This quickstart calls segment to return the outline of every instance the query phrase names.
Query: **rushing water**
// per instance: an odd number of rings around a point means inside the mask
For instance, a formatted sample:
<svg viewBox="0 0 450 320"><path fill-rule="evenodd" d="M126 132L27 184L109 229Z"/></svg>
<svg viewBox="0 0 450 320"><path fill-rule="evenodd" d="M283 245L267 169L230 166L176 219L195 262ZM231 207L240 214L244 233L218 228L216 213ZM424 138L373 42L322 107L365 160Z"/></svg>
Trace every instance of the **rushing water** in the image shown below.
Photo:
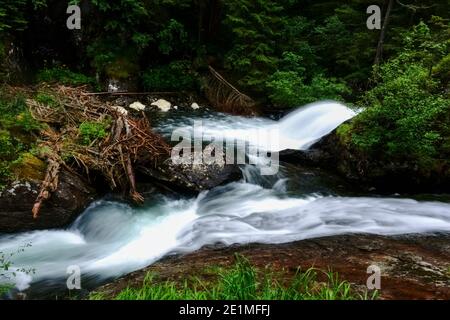
<svg viewBox="0 0 450 320"><path fill-rule="evenodd" d="M34 231L0 237L0 252L13 252L25 244L31 244L25 250L13 256L14 268L33 268L36 273L31 275L19 272L13 279L20 290L32 286L44 291L53 288L64 288L69 266L75 265L81 268L83 285L87 283L92 286L103 281L144 267L170 253L191 252L205 245L219 243L227 244L256 242L263 243L281 243L308 238L349 233L371 233L385 235L434 232L450 232L450 203L434 201L419 201L397 197L388 198L374 197L350 197L334 192L322 192L318 189L307 192L297 186L302 184L294 169L281 170L277 176L269 177L260 176L254 166L243 166L244 180L232 183L201 193L197 198L170 198L157 194L139 209L126 204L103 200L95 202L67 229ZM258 118L247 118L216 114L202 117L205 130L239 138L257 129L278 130L283 138L282 147L304 148L355 114L337 103L323 103L298 110L277 122ZM185 117L177 122L166 119L158 129L169 136L172 129L182 126L187 129L194 119Z"/></svg>
<svg viewBox="0 0 450 320"><path fill-rule="evenodd" d="M205 136L217 137L221 137L224 141L228 139L237 140L246 140L250 145L254 145L260 148L272 151L279 151L287 149L293 149L298 150L305 149L320 138L333 130L340 124L356 115L356 112L339 103L330 101L310 104L296 110L292 112L278 121L261 118L250 118L217 113L204 114L200 117L185 116L181 117L177 116L163 119L158 129L164 135L169 139L175 129L183 129L187 132L191 132L195 121L200 121L202 127L202 131ZM272 141L266 141L272 139Z"/></svg>

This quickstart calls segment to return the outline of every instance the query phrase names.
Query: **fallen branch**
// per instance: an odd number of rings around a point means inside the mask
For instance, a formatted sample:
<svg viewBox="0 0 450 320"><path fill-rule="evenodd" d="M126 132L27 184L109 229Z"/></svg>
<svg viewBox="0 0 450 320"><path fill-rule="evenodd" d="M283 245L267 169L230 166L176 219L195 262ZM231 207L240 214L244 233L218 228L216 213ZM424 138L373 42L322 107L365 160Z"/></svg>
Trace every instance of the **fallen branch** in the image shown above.
<svg viewBox="0 0 450 320"><path fill-rule="evenodd" d="M218 110L231 113L247 115L253 114L256 103L253 99L241 92L214 69L213 67L209 66L211 76L206 87L206 95L208 99Z"/></svg>
<svg viewBox="0 0 450 320"><path fill-rule="evenodd" d="M52 159L48 159L48 165L45 177L41 185L40 193L39 194L32 209L33 217L35 219L37 219L43 202L49 199L52 193L56 191L58 186L59 179L58 179L60 167L60 163Z"/></svg>

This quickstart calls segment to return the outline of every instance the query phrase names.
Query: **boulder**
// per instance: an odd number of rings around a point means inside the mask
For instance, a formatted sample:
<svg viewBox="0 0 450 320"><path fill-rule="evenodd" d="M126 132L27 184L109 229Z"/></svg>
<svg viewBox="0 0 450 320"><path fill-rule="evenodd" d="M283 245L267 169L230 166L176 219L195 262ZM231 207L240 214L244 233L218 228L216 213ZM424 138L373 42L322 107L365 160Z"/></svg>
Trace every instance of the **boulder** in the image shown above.
<svg viewBox="0 0 450 320"><path fill-rule="evenodd" d="M151 105L156 107L162 112L168 112L171 108L172 104L168 101L164 99L160 99L152 103L151 104Z"/></svg>
<svg viewBox="0 0 450 320"><path fill-rule="evenodd" d="M148 165L138 167L138 171L150 178L153 182L173 190L184 191L193 193L197 193L204 190L208 190L217 186L230 182L238 180L242 178L242 173L238 165L228 164L221 165L216 163L212 164L176 164L169 158L164 161L159 162L154 166Z"/></svg>
<svg viewBox="0 0 450 320"><path fill-rule="evenodd" d="M74 220L95 198L95 192L82 178L75 174L65 170L59 173L59 183L57 191L53 193L48 201L44 202L39 215L38 219L33 219L31 210L33 206L40 189L40 181L31 179L27 180L19 180L12 183L5 188L0 194L0 233L9 233L29 230L55 228L60 228L65 226Z"/></svg>
<svg viewBox="0 0 450 320"><path fill-rule="evenodd" d="M129 105L129 108L133 109L137 111L144 111L146 107L146 106L138 101L135 102Z"/></svg>
<svg viewBox="0 0 450 320"><path fill-rule="evenodd" d="M196 103L195 102L191 104L191 108L194 110L200 109L200 106Z"/></svg>

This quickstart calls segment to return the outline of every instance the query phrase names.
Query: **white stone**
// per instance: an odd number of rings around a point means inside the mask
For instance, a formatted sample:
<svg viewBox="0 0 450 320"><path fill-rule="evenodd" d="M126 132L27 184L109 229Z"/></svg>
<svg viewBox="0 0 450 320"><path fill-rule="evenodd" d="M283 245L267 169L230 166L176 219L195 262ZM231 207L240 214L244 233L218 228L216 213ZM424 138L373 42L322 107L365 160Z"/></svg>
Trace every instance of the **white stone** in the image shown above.
<svg viewBox="0 0 450 320"><path fill-rule="evenodd" d="M129 108L133 109L137 111L144 111L146 107L146 106L141 103L138 101L135 102L129 105Z"/></svg>
<svg viewBox="0 0 450 320"><path fill-rule="evenodd" d="M151 104L153 106L155 106L161 110L159 111L165 112L169 111L171 108L171 103L168 101L163 99L159 99Z"/></svg>
<svg viewBox="0 0 450 320"><path fill-rule="evenodd" d="M127 116L128 115L128 111L124 108L120 106L112 106L111 108L120 114L124 116Z"/></svg>
<svg viewBox="0 0 450 320"><path fill-rule="evenodd" d="M195 103L192 103L191 108L195 110L199 109L200 107L197 103L193 102Z"/></svg>
<svg viewBox="0 0 450 320"><path fill-rule="evenodd" d="M178 106L173 106L173 109L178 110Z"/></svg>

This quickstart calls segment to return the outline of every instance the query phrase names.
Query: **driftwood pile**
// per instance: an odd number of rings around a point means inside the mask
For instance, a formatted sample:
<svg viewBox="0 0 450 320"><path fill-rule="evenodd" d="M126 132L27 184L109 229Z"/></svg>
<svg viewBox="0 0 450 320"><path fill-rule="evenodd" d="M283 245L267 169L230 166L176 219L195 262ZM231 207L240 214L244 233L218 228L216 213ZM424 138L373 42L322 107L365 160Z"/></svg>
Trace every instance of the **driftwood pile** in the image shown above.
<svg viewBox="0 0 450 320"><path fill-rule="evenodd" d="M96 96L88 93L84 87L76 88L60 86L49 89L52 95L56 99L57 105L46 105L33 99L27 99L27 104L33 117L38 120L48 124L47 128L41 131L42 139L40 147L48 163L46 175L32 211L34 218L38 217L42 203L50 197L51 193L55 191L58 185L58 175L62 166L71 171L78 166L88 177L91 171L100 172L109 183L112 189L129 190L130 197L136 202L143 202L143 197L137 192L134 171L134 166L137 161L148 163L156 162L159 157L170 154L170 146L157 134L152 132L149 120L143 112L137 117L132 117L122 108L101 100ZM98 123L108 123L108 134L93 141L88 145L83 144L80 139L80 125L85 122Z"/></svg>

